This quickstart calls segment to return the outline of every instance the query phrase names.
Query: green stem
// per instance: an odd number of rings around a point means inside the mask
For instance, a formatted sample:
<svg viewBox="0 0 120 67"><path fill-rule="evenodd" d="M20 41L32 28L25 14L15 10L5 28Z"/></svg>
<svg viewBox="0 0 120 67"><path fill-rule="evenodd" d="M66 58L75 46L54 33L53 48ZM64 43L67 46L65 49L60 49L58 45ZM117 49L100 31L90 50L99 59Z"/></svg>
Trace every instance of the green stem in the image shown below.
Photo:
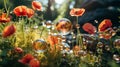
<svg viewBox="0 0 120 67"><path fill-rule="evenodd" d="M78 37L79 33L79 28L75 27L77 28L77 35L76 40L76 44L79 45ZM78 23L78 15L76 18L76 26Z"/></svg>
<svg viewBox="0 0 120 67"><path fill-rule="evenodd" d="M81 34L79 28L77 28L77 39L76 37L77 41L76 39L77 45L81 45L82 47L82 39ZM77 25L79 25L78 22L78 16L76 17L77 21Z"/></svg>
<svg viewBox="0 0 120 67"><path fill-rule="evenodd" d="M7 8L7 5L8 1L6 0L4 0L4 6L7 13L6 17L8 17L9 14L10 6Z"/></svg>
<svg viewBox="0 0 120 67"><path fill-rule="evenodd" d="M7 10L7 6L6 5L7 1L5 0L4 1L4 5L6 12Z"/></svg>
<svg viewBox="0 0 120 67"><path fill-rule="evenodd" d="M25 38L25 34L24 25L25 21L24 23L24 18L22 16L22 22L21 20L22 25L20 26L22 26L22 30L23 38L23 43L25 46L25 41L26 43Z"/></svg>
<svg viewBox="0 0 120 67"><path fill-rule="evenodd" d="M78 16L75 18L77 19L77 23L75 24L78 24Z"/></svg>
<svg viewBox="0 0 120 67"><path fill-rule="evenodd" d="M44 30L44 27L43 27L41 32L40 35L40 39L42 36L42 34Z"/></svg>

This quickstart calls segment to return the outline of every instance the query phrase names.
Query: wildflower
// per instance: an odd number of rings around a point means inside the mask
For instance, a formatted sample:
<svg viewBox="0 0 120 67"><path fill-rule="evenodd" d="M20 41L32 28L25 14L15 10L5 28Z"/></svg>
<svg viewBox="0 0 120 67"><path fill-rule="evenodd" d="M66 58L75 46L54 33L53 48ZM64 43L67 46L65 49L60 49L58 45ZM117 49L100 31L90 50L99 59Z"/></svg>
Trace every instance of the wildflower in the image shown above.
<svg viewBox="0 0 120 67"><path fill-rule="evenodd" d="M16 16L27 16L27 7L22 5L23 6L19 6L17 7L12 11L14 12Z"/></svg>
<svg viewBox="0 0 120 67"><path fill-rule="evenodd" d="M94 34L96 31L95 25L94 27L91 23L85 23L82 27L84 30L90 34Z"/></svg>
<svg viewBox="0 0 120 67"><path fill-rule="evenodd" d="M16 29L16 27L12 24L10 25L5 27L2 33L2 36L5 38L9 36L10 36L15 33Z"/></svg>
<svg viewBox="0 0 120 67"><path fill-rule="evenodd" d="M36 59L32 59L29 64L30 66L31 67L40 67L40 62Z"/></svg>
<svg viewBox="0 0 120 67"><path fill-rule="evenodd" d="M15 50L15 52L19 53L23 53L23 49L19 47L16 47Z"/></svg>
<svg viewBox="0 0 120 67"><path fill-rule="evenodd" d="M29 54L27 54L21 59L17 61L24 64L28 64L32 59L34 59L33 55Z"/></svg>
<svg viewBox="0 0 120 67"><path fill-rule="evenodd" d="M27 14L28 18L31 18L34 14L34 13L33 9L27 8Z"/></svg>
<svg viewBox="0 0 120 67"><path fill-rule="evenodd" d="M7 22L10 22L10 18L9 16L8 18L6 13L2 13L2 15L0 15L0 23L5 22L3 23Z"/></svg>
<svg viewBox="0 0 120 67"><path fill-rule="evenodd" d="M105 31L106 29L112 26L112 23L110 19L105 19L99 24L98 29L98 31L101 32Z"/></svg>
<svg viewBox="0 0 120 67"><path fill-rule="evenodd" d="M40 2L36 1L33 1L32 4L32 8L35 10L41 11L42 10L42 6Z"/></svg>
<svg viewBox="0 0 120 67"><path fill-rule="evenodd" d="M73 51L75 56L79 56L80 49L81 48L77 45L73 47Z"/></svg>
<svg viewBox="0 0 120 67"><path fill-rule="evenodd" d="M76 45L73 47L74 52L75 51L80 51L80 46Z"/></svg>
<svg viewBox="0 0 120 67"><path fill-rule="evenodd" d="M48 41L50 44L51 45L59 44L58 43L58 37L56 36L51 35L49 36L48 37Z"/></svg>
<svg viewBox="0 0 120 67"><path fill-rule="evenodd" d="M74 8L70 11L70 15L73 16L82 16L84 14L85 10L84 8Z"/></svg>

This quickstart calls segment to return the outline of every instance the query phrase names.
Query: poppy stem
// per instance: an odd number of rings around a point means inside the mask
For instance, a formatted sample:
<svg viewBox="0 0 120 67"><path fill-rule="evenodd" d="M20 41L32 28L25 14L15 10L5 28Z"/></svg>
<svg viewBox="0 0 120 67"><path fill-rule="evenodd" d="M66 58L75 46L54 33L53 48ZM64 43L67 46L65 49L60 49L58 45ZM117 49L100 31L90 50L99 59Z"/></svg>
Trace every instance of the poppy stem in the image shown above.
<svg viewBox="0 0 120 67"><path fill-rule="evenodd" d="M7 10L7 6L6 5L7 1L5 0L4 1L4 5L6 12Z"/></svg>
<svg viewBox="0 0 120 67"><path fill-rule="evenodd" d="M42 34L44 30L44 27L43 27L40 34L40 39L42 36Z"/></svg>
<svg viewBox="0 0 120 67"><path fill-rule="evenodd" d="M5 10L7 13L6 17L8 17L10 8L10 5L7 9L7 5L8 1L6 0L4 0L4 4Z"/></svg>
<svg viewBox="0 0 120 67"><path fill-rule="evenodd" d="M77 21L76 25L77 31L77 36L76 41L77 45L81 46L80 45L82 46L82 41L81 34L79 29L80 27L78 26L80 26L78 22L78 18L79 18L77 15L76 19L77 19L76 23Z"/></svg>
<svg viewBox="0 0 120 67"><path fill-rule="evenodd" d="M77 34L76 40L76 44L79 45L78 37L79 33L79 28L77 28L78 20L78 15L76 18L76 22Z"/></svg>
<svg viewBox="0 0 120 67"><path fill-rule="evenodd" d="M24 24L25 26L24 22L25 24L24 19L25 18L21 17L22 18L21 23L22 23L21 27L22 25L22 30L23 40L24 42L23 42L25 46L25 42L26 42L25 39L26 41L25 35Z"/></svg>

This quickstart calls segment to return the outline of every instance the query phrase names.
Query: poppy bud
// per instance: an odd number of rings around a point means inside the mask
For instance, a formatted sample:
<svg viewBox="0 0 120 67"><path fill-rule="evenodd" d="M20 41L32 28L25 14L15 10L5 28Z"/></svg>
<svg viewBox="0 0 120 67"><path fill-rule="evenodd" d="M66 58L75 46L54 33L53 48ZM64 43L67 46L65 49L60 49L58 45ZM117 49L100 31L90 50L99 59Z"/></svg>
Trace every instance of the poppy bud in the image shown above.
<svg viewBox="0 0 120 67"><path fill-rule="evenodd" d="M10 36L15 33L16 29L16 27L12 24L10 25L5 27L2 33L2 36L5 38L9 36Z"/></svg>

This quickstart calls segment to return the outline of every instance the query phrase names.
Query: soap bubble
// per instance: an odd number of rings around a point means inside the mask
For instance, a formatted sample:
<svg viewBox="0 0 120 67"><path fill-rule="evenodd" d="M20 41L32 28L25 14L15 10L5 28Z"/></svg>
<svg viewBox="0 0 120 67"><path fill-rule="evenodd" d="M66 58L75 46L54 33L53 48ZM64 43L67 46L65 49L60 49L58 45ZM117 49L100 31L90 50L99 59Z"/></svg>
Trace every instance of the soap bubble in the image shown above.
<svg viewBox="0 0 120 67"><path fill-rule="evenodd" d="M59 20L56 25L56 30L62 35L66 35L70 33L72 29L72 24L69 19L63 18Z"/></svg>

